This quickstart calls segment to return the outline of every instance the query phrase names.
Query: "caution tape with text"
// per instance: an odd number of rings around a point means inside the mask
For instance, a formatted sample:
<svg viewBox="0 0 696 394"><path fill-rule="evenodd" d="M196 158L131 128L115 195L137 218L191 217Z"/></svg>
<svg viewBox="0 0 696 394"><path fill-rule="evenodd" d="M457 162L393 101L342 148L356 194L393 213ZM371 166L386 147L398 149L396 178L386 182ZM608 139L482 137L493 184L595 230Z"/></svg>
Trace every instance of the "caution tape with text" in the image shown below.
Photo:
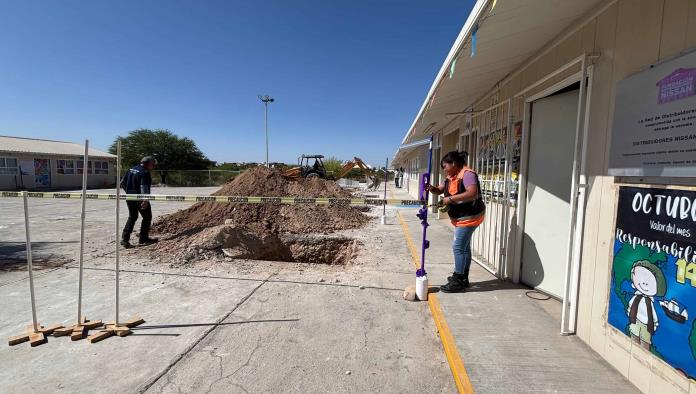
<svg viewBox="0 0 696 394"><path fill-rule="evenodd" d="M420 200L384 199L358 198L311 198L289 197L266 197L244 196L207 196L185 195L153 195L131 194L122 194L119 199L129 201L163 201L186 202L207 202L230 203L269 204L283 204L292 205L296 204L323 205L378 206L386 205L409 206L420 206L425 203ZM82 193L40 192L27 192L27 198L62 199L82 199ZM115 193L108 194L104 193L85 193L85 199L98 200L115 200L117 197ZM0 192L0 198L23 198L23 192Z"/></svg>

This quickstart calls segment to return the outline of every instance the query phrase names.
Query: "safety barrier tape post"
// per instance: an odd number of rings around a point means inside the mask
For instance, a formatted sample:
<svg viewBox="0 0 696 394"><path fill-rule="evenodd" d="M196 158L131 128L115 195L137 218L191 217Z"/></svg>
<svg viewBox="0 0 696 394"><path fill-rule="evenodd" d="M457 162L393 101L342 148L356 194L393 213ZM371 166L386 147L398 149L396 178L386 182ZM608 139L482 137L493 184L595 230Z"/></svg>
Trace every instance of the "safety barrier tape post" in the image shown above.
<svg viewBox="0 0 696 394"><path fill-rule="evenodd" d="M81 324L82 312L82 301L83 279L84 236L85 228L84 224L85 222L86 196L87 177L88 169L88 158L89 140L85 140L85 145L83 167L82 187L81 204L82 202L81 211L80 244L79 251L79 269L78 292L77 320L76 324Z"/></svg>
<svg viewBox="0 0 696 394"><path fill-rule="evenodd" d="M383 206L383 211L381 219L381 223L382 225L386 225L386 210L387 192L388 174L387 170L388 166L388 159L387 157L385 163L384 192L384 199L385 203Z"/></svg>
<svg viewBox="0 0 696 394"><path fill-rule="evenodd" d="M116 326L119 326L119 277L120 269L119 258L120 260L119 252L120 246L119 241L120 219L120 191L121 169L121 142L119 137L117 144L117 158L116 175L117 173L116 182L115 219L115 322Z"/></svg>
<svg viewBox="0 0 696 394"><path fill-rule="evenodd" d="M33 333L38 333L39 329L36 311L35 294L33 276L33 261L31 245L30 228L28 202L27 191L22 191L24 207L25 224L26 244L26 251L27 267L29 279L30 293L32 317L33 329Z"/></svg>

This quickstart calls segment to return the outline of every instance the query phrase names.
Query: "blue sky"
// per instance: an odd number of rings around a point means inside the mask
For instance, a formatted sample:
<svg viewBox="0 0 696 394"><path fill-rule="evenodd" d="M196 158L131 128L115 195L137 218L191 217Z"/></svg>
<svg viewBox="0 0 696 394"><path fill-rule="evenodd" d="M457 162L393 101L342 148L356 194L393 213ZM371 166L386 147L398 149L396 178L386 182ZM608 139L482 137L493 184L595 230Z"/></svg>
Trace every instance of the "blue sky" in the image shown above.
<svg viewBox="0 0 696 394"><path fill-rule="evenodd" d="M0 134L73 141L91 138L91 145L105 150L115 137L137 128L164 128L193 139L210 159L218 161L264 161L263 108L256 95L269 94L276 99L269 110L271 161L294 162L300 153L320 153L345 159L357 156L376 164L391 157L422 103L434 77L473 5L473 0L445 1L199 1L0 1Z"/></svg>

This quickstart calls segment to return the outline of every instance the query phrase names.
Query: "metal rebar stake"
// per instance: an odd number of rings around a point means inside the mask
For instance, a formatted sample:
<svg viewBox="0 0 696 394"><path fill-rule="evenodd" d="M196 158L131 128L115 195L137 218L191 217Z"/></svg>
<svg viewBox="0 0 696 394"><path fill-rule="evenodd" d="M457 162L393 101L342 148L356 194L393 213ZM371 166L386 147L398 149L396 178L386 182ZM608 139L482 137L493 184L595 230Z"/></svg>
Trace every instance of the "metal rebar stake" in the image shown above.
<svg viewBox="0 0 696 394"><path fill-rule="evenodd" d="M27 268L29 277L30 293L32 315L33 331L35 333L39 332L35 301L35 296L33 276L33 262L31 245L29 216L28 205L28 195L27 191L23 191L23 197L25 221L26 247Z"/></svg>
<svg viewBox="0 0 696 394"><path fill-rule="evenodd" d="M82 200L81 215L80 244L79 257L79 271L78 294L77 320L76 324L79 325L82 323L82 300L83 278L84 237L85 210L86 208L86 191L88 167L88 158L89 140L85 140L85 146L83 168L82 191L81 202Z"/></svg>

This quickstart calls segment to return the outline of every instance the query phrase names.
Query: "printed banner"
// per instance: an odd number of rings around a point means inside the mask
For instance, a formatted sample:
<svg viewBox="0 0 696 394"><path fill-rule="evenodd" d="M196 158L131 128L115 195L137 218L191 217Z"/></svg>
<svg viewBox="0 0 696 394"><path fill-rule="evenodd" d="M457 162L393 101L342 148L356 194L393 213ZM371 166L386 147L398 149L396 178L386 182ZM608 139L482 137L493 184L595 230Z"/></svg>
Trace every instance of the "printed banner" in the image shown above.
<svg viewBox="0 0 696 394"><path fill-rule="evenodd" d="M696 170L696 89L696 51L645 70L621 81L617 85L610 151L609 175L620 176L659 176L692 177Z"/></svg>
<svg viewBox="0 0 696 394"><path fill-rule="evenodd" d="M696 316L696 191L630 187L621 187L619 192L608 315L608 322L631 338L635 345L641 346L666 362L691 379L696 378L696 326L693 321Z"/></svg>

